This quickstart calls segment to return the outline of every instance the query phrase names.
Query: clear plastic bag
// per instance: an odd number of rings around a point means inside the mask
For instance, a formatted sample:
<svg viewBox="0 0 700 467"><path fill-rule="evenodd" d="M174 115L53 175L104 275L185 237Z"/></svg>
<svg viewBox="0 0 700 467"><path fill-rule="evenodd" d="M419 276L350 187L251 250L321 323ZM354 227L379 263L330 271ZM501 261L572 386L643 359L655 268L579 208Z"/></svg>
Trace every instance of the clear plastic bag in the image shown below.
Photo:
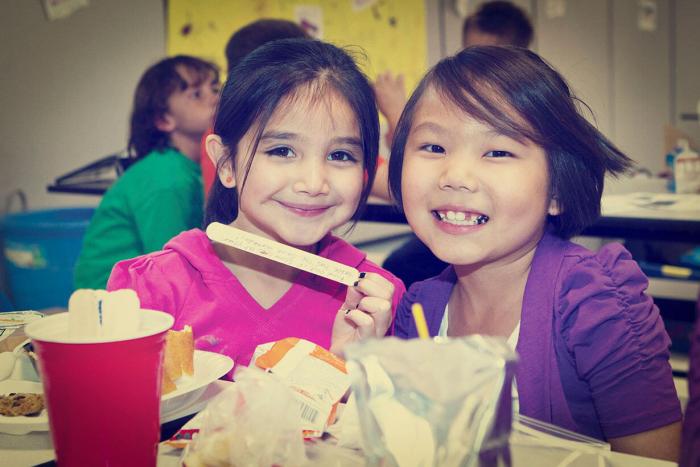
<svg viewBox="0 0 700 467"><path fill-rule="evenodd" d="M346 351L347 363L357 404L362 434L362 444L369 465L398 466L510 466L508 442L512 417L511 387L515 371L516 356L503 339L480 336L470 336L461 339L423 340L401 340L394 338L369 341L351 346Z"/></svg>
<svg viewBox="0 0 700 467"><path fill-rule="evenodd" d="M300 423L298 405L291 390L273 375L255 368L242 368L236 374L236 382L209 404L205 412L199 434L188 448L184 456L184 464L189 467L260 466L268 467L272 465L302 465L307 462Z"/></svg>
<svg viewBox="0 0 700 467"><path fill-rule="evenodd" d="M549 465L559 467L605 467L610 465L610 445L605 442L561 428L551 424L525 416L516 414L513 421L512 431L509 443L514 465L533 465L533 460L537 460L538 465Z"/></svg>

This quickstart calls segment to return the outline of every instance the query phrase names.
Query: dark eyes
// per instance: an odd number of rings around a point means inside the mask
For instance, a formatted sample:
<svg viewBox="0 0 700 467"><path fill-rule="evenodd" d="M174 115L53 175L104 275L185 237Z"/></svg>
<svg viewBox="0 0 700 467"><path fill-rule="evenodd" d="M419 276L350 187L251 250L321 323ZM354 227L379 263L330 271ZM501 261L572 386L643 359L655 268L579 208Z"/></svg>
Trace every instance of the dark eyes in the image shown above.
<svg viewBox="0 0 700 467"><path fill-rule="evenodd" d="M500 158L513 157L513 153L508 151L500 150L494 150L485 152L484 157L493 158ZM444 154L446 151L442 146L435 144L427 144L420 147L421 150L431 153L440 154Z"/></svg>
<svg viewBox="0 0 700 467"><path fill-rule="evenodd" d="M350 153L346 151L335 151L327 155L326 160L330 161L341 162L357 162L357 159ZM280 146L266 151L267 155L286 158L290 158L294 156L294 154L291 148L284 146Z"/></svg>
<svg viewBox="0 0 700 467"><path fill-rule="evenodd" d="M427 144L422 146L421 145L421 150L424 150L428 152L435 153L445 153L445 149L442 147L438 145L434 144Z"/></svg>
<svg viewBox="0 0 700 467"><path fill-rule="evenodd" d="M327 156L327 160L331 161L348 162L355 162L358 160L354 156L349 153L345 151L336 151L331 153Z"/></svg>
<svg viewBox="0 0 700 467"><path fill-rule="evenodd" d="M196 88L192 89L190 94L191 98L199 100L199 99L203 98L204 93L202 89L200 88ZM211 93L214 94L218 94L220 90L220 86L218 84L215 84L211 85Z"/></svg>
<svg viewBox="0 0 700 467"><path fill-rule="evenodd" d="M279 147L273 148L265 152L269 155L271 156L284 157L290 157L292 154L292 150L288 147L286 147L282 146L284 147Z"/></svg>
<svg viewBox="0 0 700 467"><path fill-rule="evenodd" d="M507 151L497 150L493 150L495 151L490 151L485 154L486 157L496 158L511 157L513 156L513 154Z"/></svg>

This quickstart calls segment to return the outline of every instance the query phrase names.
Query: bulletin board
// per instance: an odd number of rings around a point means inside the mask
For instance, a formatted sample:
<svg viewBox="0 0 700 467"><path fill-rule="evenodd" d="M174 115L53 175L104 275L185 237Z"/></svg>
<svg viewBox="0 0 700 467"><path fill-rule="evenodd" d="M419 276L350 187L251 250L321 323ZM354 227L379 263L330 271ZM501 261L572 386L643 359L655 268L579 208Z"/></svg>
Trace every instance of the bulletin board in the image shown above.
<svg viewBox="0 0 700 467"><path fill-rule="evenodd" d="M226 68L224 48L233 31L259 18L278 18L291 20L299 24L315 37L339 46L358 46L367 58L360 56L358 63L371 79L385 70L404 74L408 91L416 85L426 70L427 47L424 0L167 0L167 54L187 54L202 57L218 64L224 76Z"/></svg>

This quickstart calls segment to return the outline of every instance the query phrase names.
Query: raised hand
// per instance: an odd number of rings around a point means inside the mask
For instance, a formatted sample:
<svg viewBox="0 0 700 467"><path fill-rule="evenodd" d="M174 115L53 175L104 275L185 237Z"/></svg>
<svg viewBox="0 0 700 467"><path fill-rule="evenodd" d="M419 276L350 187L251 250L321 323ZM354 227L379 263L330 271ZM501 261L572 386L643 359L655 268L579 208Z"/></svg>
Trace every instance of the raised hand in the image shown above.
<svg viewBox="0 0 700 467"><path fill-rule="evenodd" d="M373 84L373 86L379 109L385 117L395 123L397 122L404 107L407 101L403 75L399 74L394 76L389 70L378 75L376 80Z"/></svg>
<svg viewBox="0 0 700 467"><path fill-rule="evenodd" d="M334 323L330 349L333 353L341 355L346 345L351 342L371 337L383 337L389 328L392 318L392 299L394 291L394 285L388 280L376 273L362 273L356 285L348 288L345 301L336 316Z"/></svg>

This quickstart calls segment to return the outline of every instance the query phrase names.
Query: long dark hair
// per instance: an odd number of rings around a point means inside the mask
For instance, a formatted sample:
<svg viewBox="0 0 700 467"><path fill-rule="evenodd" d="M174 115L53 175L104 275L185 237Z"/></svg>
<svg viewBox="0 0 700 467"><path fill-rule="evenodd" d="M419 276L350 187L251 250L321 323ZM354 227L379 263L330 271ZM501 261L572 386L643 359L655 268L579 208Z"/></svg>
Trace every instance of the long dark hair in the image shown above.
<svg viewBox="0 0 700 467"><path fill-rule="evenodd" d="M219 161L219 167L227 161L235 159L238 143L253 125L258 128L252 151L253 156L264 128L279 104L283 99L310 85L322 96L328 88L342 95L356 116L360 130L364 168L366 174L359 204L352 220L358 219L369 195L376 171L379 137L378 114L371 85L348 53L331 44L309 39L285 39L263 45L247 56L232 72L233 79L226 81L215 117L214 133L220 136L228 154ZM216 176L209 195L205 218L205 226L214 221L229 224L238 216L238 188L226 188ZM247 162L246 177L253 160L251 156ZM243 183L239 188L244 190L245 176Z"/></svg>
<svg viewBox="0 0 700 467"><path fill-rule="evenodd" d="M410 98L399 121L392 146L389 170L390 191L397 204L402 208L401 179L404 151L416 108L426 89L433 88L444 98L454 103L470 116L515 139L528 139L543 148L548 160L550 197L556 198L561 213L548 219L555 233L564 238L570 238L594 222L600 216L600 203L606 171L616 176L629 168L634 163L583 117L578 106L583 103L574 96L564 79L549 65L535 53L522 48L490 46L474 46L466 49L454 56L443 59L428 72Z"/></svg>
<svg viewBox="0 0 700 467"><path fill-rule="evenodd" d="M158 129L157 124L158 119L162 118L168 110L168 99L177 90L185 90L190 84L178 73L178 68L184 68L194 73L201 81L214 78L218 79L218 69L215 64L191 56L180 55L163 59L146 70L140 79L135 91L132 112L130 122L130 133L128 147L133 158L140 159L155 150L162 150L170 146L169 134Z"/></svg>

